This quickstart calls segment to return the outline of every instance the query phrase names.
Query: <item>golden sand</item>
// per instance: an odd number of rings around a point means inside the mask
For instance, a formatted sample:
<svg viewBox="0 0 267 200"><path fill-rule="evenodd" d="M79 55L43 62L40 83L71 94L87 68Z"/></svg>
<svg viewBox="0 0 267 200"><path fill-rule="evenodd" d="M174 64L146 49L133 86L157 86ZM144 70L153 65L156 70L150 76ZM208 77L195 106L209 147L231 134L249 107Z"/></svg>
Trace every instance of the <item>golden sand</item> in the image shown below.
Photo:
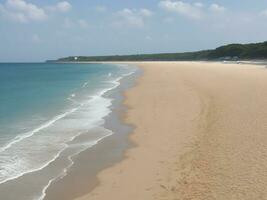
<svg viewBox="0 0 267 200"><path fill-rule="evenodd" d="M135 125L135 129L130 139L135 143L137 147L127 150L125 159L112 167L101 172L98 176L100 183L96 188L87 195L76 200L197 200L256 200L267 199L267 70L260 66L198 62L152 62L148 63L137 63L144 71L144 75L140 77L136 86L127 92L125 103L129 108L125 118L126 122Z"/></svg>

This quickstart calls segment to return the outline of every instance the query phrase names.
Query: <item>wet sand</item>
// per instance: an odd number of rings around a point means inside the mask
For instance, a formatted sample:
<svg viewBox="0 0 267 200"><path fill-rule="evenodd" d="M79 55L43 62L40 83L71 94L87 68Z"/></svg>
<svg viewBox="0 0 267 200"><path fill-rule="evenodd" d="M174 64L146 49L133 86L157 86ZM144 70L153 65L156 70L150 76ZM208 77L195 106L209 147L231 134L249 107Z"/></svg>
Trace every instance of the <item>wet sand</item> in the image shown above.
<svg viewBox="0 0 267 200"><path fill-rule="evenodd" d="M186 200L238 200L267 199L267 71L264 66L195 62L147 62L137 64L144 70L144 74L138 81L138 85L127 91L125 103L129 108L124 118L126 123L133 124L135 128L129 139L137 145L127 151L124 160L98 174L99 184L94 190L88 190L88 194L75 200L139 200L143 199L148 200L152 199L169 200L173 199Z"/></svg>
<svg viewBox="0 0 267 200"><path fill-rule="evenodd" d="M105 97L113 99L112 104L110 108L112 112L105 118L104 128L112 131L114 134L102 140L96 145L80 153L73 158L74 163L65 176L53 182L47 190L44 200L57 200L61 199L68 200L75 199L76 197L85 195L99 184L99 180L97 180L96 175L99 171L112 166L120 161L124 158L123 152L134 145L130 141L128 137L134 127L127 124L123 123L121 119L126 110L126 106L121 104L124 98L123 92L130 88L135 84L135 80L142 74L142 70L137 70L135 73L122 79L119 86L115 89L110 91L105 94ZM90 130L90 135L99 134L99 130ZM85 138L79 138L81 141Z"/></svg>

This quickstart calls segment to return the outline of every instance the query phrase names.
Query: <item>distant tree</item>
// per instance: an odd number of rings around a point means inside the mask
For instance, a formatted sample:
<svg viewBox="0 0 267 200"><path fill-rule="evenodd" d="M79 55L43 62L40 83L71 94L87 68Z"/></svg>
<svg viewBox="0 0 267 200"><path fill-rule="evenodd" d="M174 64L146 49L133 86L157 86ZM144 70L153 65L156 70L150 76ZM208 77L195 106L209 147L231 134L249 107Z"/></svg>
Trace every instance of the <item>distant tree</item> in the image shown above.
<svg viewBox="0 0 267 200"><path fill-rule="evenodd" d="M72 56L64 58L61 58L55 61L61 62L84 61L175 61L198 60L215 60L222 59L226 58L235 60L238 59L267 59L267 41L262 43L240 44L231 44L219 47L213 50L209 50L193 52L175 53L151 54L124 55L102 56Z"/></svg>

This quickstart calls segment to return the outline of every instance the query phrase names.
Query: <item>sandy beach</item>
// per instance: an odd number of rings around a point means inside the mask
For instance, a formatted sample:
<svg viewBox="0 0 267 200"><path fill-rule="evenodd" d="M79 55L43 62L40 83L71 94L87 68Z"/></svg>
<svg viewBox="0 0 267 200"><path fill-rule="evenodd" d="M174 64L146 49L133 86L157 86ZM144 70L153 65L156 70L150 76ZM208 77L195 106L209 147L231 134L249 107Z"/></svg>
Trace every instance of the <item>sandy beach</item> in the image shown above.
<svg viewBox="0 0 267 200"><path fill-rule="evenodd" d="M137 80L137 85L126 92L125 105L129 107L124 119L126 123L136 126L129 139L136 145L125 152L125 159L111 167L102 171L98 174L99 184L94 190L75 200L158 200L238 200L267 199L267 70L262 66L243 64L229 64L201 62L148 62L144 63L134 63L144 70L144 74Z"/></svg>

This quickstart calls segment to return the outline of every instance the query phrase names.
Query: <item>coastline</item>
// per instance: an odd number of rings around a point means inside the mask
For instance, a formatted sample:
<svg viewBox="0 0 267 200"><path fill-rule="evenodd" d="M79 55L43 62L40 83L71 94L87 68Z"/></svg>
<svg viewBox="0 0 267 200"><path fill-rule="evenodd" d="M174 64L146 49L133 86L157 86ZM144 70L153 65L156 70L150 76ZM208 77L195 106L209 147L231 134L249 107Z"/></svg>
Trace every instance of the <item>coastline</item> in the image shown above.
<svg viewBox="0 0 267 200"><path fill-rule="evenodd" d="M144 70L144 75L139 78L136 86L126 91L124 102L129 108L123 120L128 124L134 124L136 127L130 136L130 140L138 146L126 150L125 159L102 171L98 175L99 183L96 188L76 200L133 199L218 199L260 199L266 197L267 193L264 186L266 175L264 156L267 152L264 144L267 140L265 136L267 113L262 111L266 110L267 95L266 90L267 76L264 68L255 65L241 64L243 65L200 62L163 62L159 63L153 62L139 63L133 62Z"/></svg>
<svg viewBox="0 0 267 200"><path fill-rule="evenodd" d="M76 155L72 159L74 163L66 176L53 182L47 189L44 200L62 199L66 200L70 200L88 193L88 190L91 190L99 184L96 174L103 170L112 166L123 159L123 153L125 150L133 145L128 139L128 135L133 128L131 125L124 124L121 119L123 114L127 110L126 106L122 105L122 101L124 100L124 92L135 85L135 80L142 74L142 70L133 65L137 70L130 75L125 76L119 81L120 85L104 94L105 99L106 98L112 99L112 105L108 108L112 111L103 119L104 121L103 128L112 131L112 134L102 139L95 145L83 151ZM96 129L96 135L98 134Z"/></svg>
<svg viewBox="0 0 267 200"><path fill-rule="evenodd" d="M122 123L120 115L124 112L126 108L120 105L123 99L123 91L133 86L135 79L141 74L141 70L134 66L116 64L90 65L86 67L71 64L66 66L67 70L72 69L76 74L69 73L70 76L61 77L62 81L58 80L56 76L52 89L57 88L57 85L69 85L65 93L60 100L65 107L61 109L52 109L51 113L51 117L44 118L42 123L36 123L36 126L29 126L28 131L24 130L25 134L21 134L16 137L3 148L0 173L2 179L9 175L7 172L17 173L19 175L13 178L10 174L10 179L1 184L0 190L1 198L8 200L17 199L19 196L21 200L36 199L34 200L53 199L72 199L78 196L82 196L88 192L88 188L93 188L98 182L96 178L96 174L103 169L109 167L123 159L123 151L131 145L128 139L128 135L131 131L132 127ZM42 65L40 69L49 69L42 71L55 73L57 68L63 69L63 67L48 64ZM35 66L35 64L22 64L26 67L25 74L31 66ZM19 165L15 158L20 159L25 162ZM65 88L60 87L58 92L62 92ZM48 96L47 100L49 101L53 98ZM69 83L74 79L74 85ZM9 155L13 159L7 159ZM54 82L52 81L49 76L49 82ZM27 160L31 156L31 160ZM34 168L37 164L38 168Z"/></svg>

